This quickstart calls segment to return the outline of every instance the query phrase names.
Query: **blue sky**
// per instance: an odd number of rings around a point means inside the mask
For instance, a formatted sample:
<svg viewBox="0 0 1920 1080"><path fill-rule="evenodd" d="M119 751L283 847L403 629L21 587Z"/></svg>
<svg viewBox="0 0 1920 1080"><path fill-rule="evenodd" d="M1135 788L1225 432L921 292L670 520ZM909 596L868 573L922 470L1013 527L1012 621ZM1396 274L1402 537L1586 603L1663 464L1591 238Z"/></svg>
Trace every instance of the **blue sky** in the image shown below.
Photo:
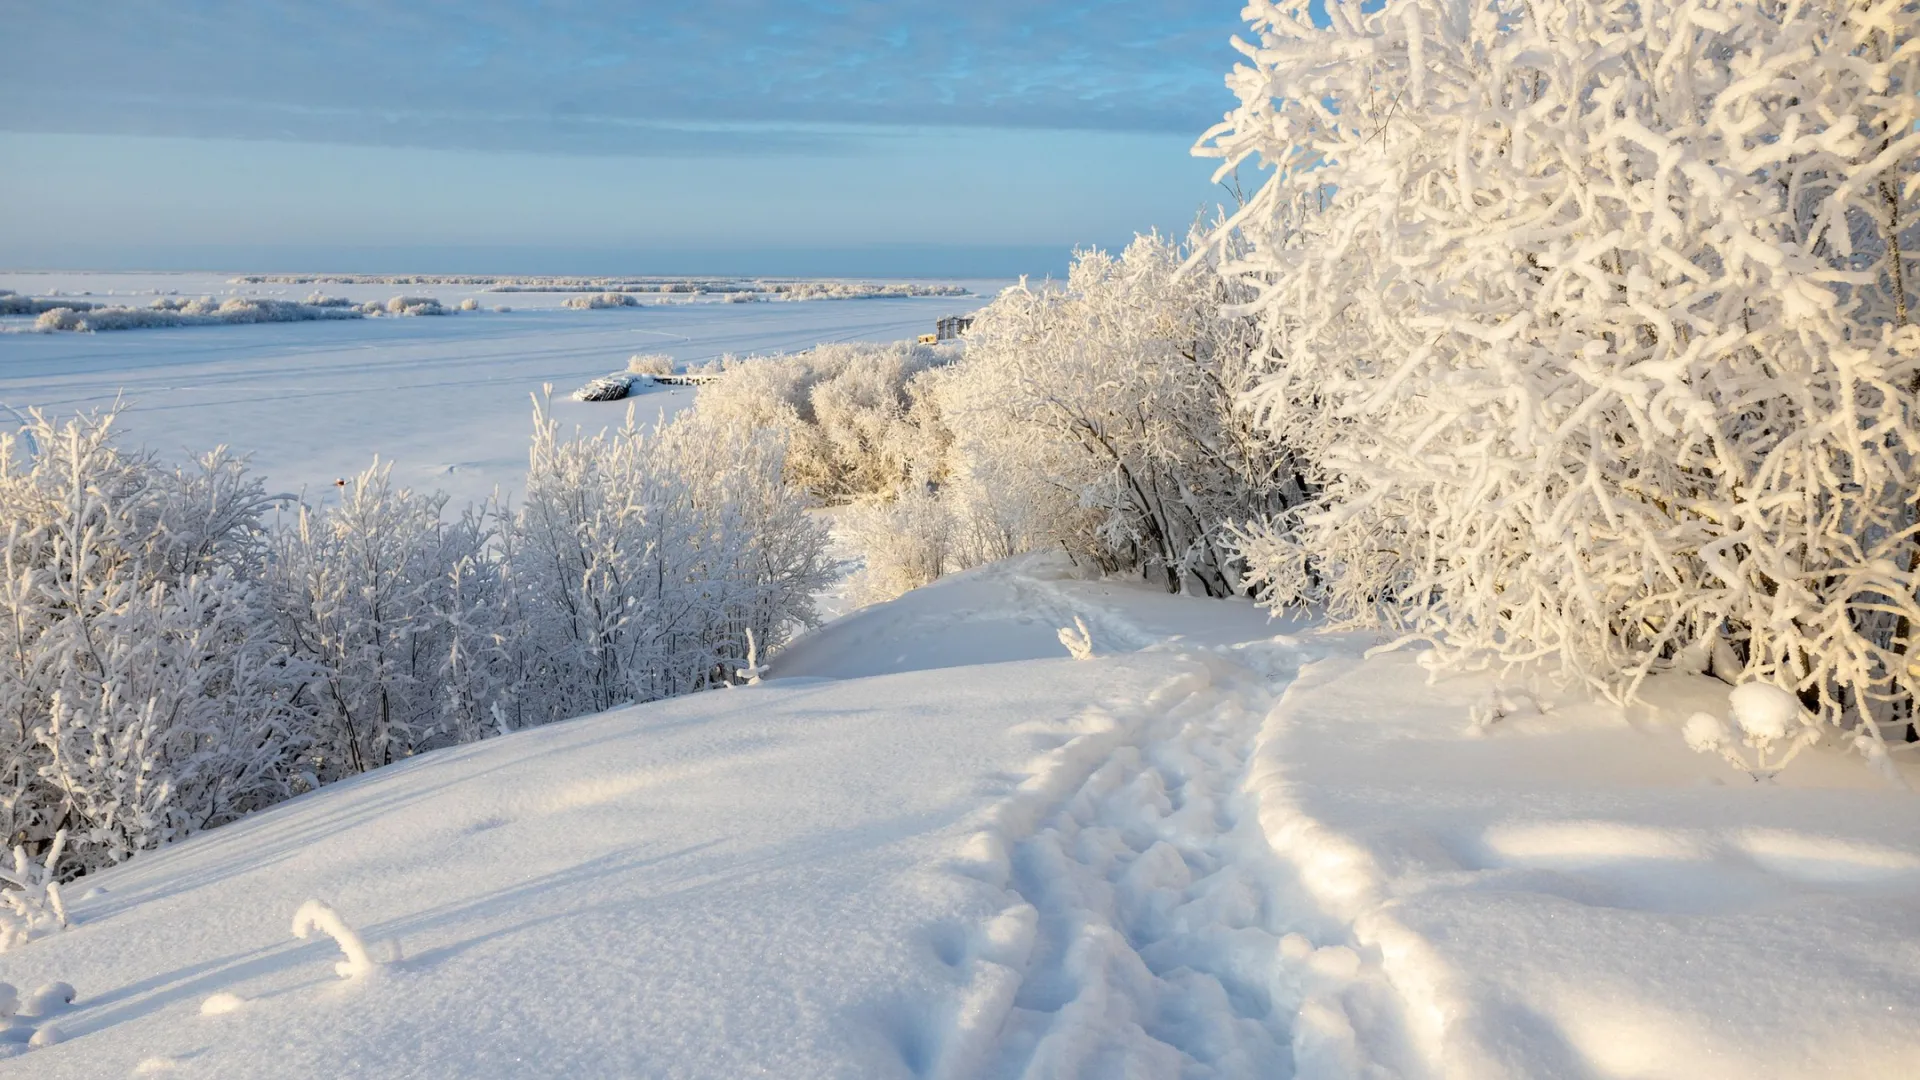
<svg viewBox="0 0 1920 1080"><path fill-rule="evenodd" d="M682 3L478 2L0 3L0 261L2 266L313 269L621 273L1003 274L1058 271L1074 244L1121 244L1135 229L1179 227L1224 196L1186 150L1232 103L1221 82L1235 58L1238 0L979 0L973 3L729 0Z"/></svg>

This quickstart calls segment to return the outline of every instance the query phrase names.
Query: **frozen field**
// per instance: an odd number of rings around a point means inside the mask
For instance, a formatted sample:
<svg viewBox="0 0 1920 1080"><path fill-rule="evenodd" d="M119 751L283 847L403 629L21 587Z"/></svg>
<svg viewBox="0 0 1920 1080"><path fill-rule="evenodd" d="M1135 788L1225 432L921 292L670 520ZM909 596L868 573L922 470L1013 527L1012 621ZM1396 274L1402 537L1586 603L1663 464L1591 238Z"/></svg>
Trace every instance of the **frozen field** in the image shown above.
<svg viewBox="0 0 1920 1080"><path fill-rule="evenodd" d="M931 331L938 316L974 310L1004 282L963 282L981 297L740 303L643 297L641 308L565 310L565 293L489 293L482 286L230 284L230 274L0 274L0 288L41 297L57 293L95 302L144 306L157 295L208 296L246 295L298 300L315 291L364 302L404 295L435 297L448 307L474 296L483 310L446 316L139 330L93 334L0 334L0 403L20 411L36 407L60 414L124 402L123 424L131 440L170 453L225 444L252 454L256 465L278 489L312 491L365 467L376 454L395 463L397 475L416 487L445 489L457 502L516 487L525 466L531 394L550 382L559 400L588 378L622 368L632 353L665 353L682 362L802 349L824 341L892 341ZM598 427L621 420L622 406L555 401L562 422ZM692 390L659 390L635 399L642 415L684 407ZM23 327L31 318L0 321Z"/></svg>

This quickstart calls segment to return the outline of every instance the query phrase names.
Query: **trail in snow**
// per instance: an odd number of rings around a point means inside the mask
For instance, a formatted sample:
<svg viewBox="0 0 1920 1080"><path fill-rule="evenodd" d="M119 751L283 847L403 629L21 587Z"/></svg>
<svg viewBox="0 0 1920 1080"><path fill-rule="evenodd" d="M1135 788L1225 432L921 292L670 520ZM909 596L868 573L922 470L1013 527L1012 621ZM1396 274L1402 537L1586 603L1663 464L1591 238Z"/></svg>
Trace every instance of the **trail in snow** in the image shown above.
<svg viewBox="0 0 1920 1080"><path fill-rule="evenodd" d="M1017 918L1032 922L1032 939L994 1042L974 1052L977 1075L1050 1077L1154 1075L1211 1076L1284 1075L1289 1060L1287 1016L1275 1009L1270 992L1277 946L1266 890L1249 872L1263 842L1241 816L1237 788L1270 691L1256 675L1217 656L1196 652L1182 657L1193 669L1162 687L1138 713L1064 747L1050 781L1066 791L1023 835L1022 806L1010 804L975 842L978 874L1007 889Z"/></svg>
<svg viewBox="0 0 1920 1080"><path fill-rule="evenodd" d="M1080 732L1053 750L1020 789L985 813L958 870L1001 891L1001 911L980 927L947 931L948 959L967 976L942 1054L930 1072L939 1078L1290 1076L1294 999L1280 944L1288 915L1275 907L1273 885L1281 875L1243 791L1248 762L1265 716L1298 665L1299 651L1284 644L1202 646L1156 622L1154 606L1131 589L1073 581L1028 561L980 575L970 593L997 593L1011 604L978 606L1031 614L1050 630L1078 615L1091 629L1098 652L1172 649L1182 672L1141 701L1088 710Z"/></svg>

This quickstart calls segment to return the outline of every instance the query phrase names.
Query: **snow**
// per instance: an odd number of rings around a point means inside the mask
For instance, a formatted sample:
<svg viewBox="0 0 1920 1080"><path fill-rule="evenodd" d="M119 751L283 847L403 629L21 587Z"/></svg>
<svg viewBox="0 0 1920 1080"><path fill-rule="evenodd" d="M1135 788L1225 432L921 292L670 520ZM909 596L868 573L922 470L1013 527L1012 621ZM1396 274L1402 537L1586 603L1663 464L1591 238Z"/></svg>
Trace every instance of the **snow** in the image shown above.
<svg viewBox="0 0 1920 1080"><path fill-rule="evenodd" d="M763 682L615 711L412 758L94 875L71 927L5 954L5 978L26 986L64 979L79 990L53 1044L25 1050L36 1077L397 1075L1438 1077L1901 1076L1920 1052L1920 822L1911 800L1835 747L1814 747L1766 784L1686 749L1682 717L1729 712L1728 687L1698 675L1657 676L1647 705L1624 711L1544 677L1432 677L1414 650L1365 655L1372 639L1270 620L1249 603L1171 596L1136 581L1087 580L1057 554L988 565L834 621L775 656ZM290 938L294 915L361 943L352 979L333 941ZM1058 635L1070 626L1094 655L1073 660Z"/></svg>
<svg viewBox="0 0 1920 1080"><path fill-rule="evenodd" d="M1314 992L1321 1035L1296 1027L1295 1039L1340 1044L1314 1052L1418 1074L1473 1076L1798 1077L1907 1075L1920 1050L1920 838L1911 796L1833 749L1807 755L1766 785L1684 750L1678 719L1708 700L1726 711L1727 687L1695 676L1662 675L1648 693L1658 704L1623 712L1571 694L1541 715L1502 721L1471 735L1458 723L1492 678L1460 675L1430 684L1417 654L1396 651L1366 660L1337 652L1305 666L1263 728L1252 780L1275 851L1297 869L1294 920L1312 940L1355 947L1367 959L1350 978L1322 982Z"/></svg>
<svg viewBox="0 0 1920 1080"><path fill-rule="evenodd" d="M721 356L792 351L826 341L898 341L930 331L935 319L979 304L966 298L891 298L739 306L650 295L641 307L581 312L562 308L566 294L515 293L511 312L471 311L440 318L374 318L288 324L180 327L108 335L0 333L0 424L12 425L9 409L45 408L58 415L124 402L123 427L135 440L172 455L224 443L248 453L276 490L319 492L365 469L375 455L396 464L396 481L449 493L453 507L486 497L497 486L515 493L525 472L532 425L529 395L552 382L558 397L590 378L620 370L634 352L661 353L689 365ZM156 296L303 299L316 287L356 303L386 304L402 289L393 284L232 283L228 274L0 273L0 287L43 298L54 293L98 303L146 305ZM553 411L565 428L618 426L624 407L557 401ZM470 297L490 308L498 297L482 285L406 285L406 295L454 308ZM659 387L635 402L644 420L687 407L695 389ZM990 296L1001 283L966 281L971 292ZM0 318L0 327L31 327L31 317Z"/></svg>
<svg viewBox="0 0 1920 1080"><path fill-rule="evenodd" d="M1733 719L1749 737L1758 740L1782 740L1802 725L1804 712L1797 698L1789 691L1768 683L1750 682L1734 688L1729 698Z"/></svg>

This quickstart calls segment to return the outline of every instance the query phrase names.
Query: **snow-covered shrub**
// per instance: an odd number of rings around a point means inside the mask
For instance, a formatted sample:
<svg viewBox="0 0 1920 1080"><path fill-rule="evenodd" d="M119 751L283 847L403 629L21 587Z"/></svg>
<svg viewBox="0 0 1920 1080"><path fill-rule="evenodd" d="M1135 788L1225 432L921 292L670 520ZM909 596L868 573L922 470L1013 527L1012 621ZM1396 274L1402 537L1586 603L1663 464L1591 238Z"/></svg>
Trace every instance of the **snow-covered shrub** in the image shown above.
<svg viewBox="0 0 1920 1080"><path fill-rule="evenodd" d="M673 357L663 354L634 354L628 360L626 370L629 374L652 376L673 375L676 371L676 365Z"/></svg>
<svg viewBox="0 0 1920 1080"><path fill-rule="evenodd" d="M944 438L921 376L952 361L957 355L952 349L905 344L824 344L796 354L727 364L725 377L703 386L697 403L702 414L729 423L778 432L786 442L788 481L830 504L871 497L888 498L908 482L933 480Z"/></svg>
<svg viewBox="0 0 1920 1080"><path fill-rule="evenodd" d="M947 502L922 488L909 488L890 501L872 500L848 507L838 517L837 528L843 540L862 556L862 566L846 589L847 598L857 605L880 603L932 582L944 575L982 562L956 546L954 512Z"/></svg>
<svg viewBox="0 0 1920 1080"><path fill-rule="evenodd" d="M1731 726L1738 729L1740 739L1751 751L1751 758L1735 745L1735 735L1726 722L1707 712L1694 713L1683 726L1683 737L1690 748L1701 753L1718 753L1735 767L1762 781L1780 772L1801 750L1819 740L1821 730L1793 692L1768 683L1750 682L1734 688L1729 699Z"/></svg>
<svg viewBox="0 0 1920 1080"><path fill-rule="evenodd" d="M70 878L311 788L412 754L525 726L755 676L758 650L775 647L812 616L812 597L829 579L824 532L782 481L784 446L776 434L690 416L649 434L632 423L614 434L564 441L543 410L522 512L495 506L448 515L444 497L399 489L379 463L341 487L337 503L267 519L276 502L223 450L176 469L115 444L110 417L54 424L34 415L20 432L0 434L0 779L0 828L44 874ZM31 903L36 880L0 884L0 899Z"/></svg>
<svg viewBox="0 0 1920 1080"><path fill-rule="evenodd" d="M639 306L639 301L632 295L616 292L602 292L595 294L587 294L572 296L563 301L563 307L584 310Z"/></svg>
<svg viewBox="0 0 1920 1080"><path fill-rule="evenodd" d="M159 298L145 308L106 306L63 306L47 310L36 320L35 329L45 332L63 331L94 332L200 325L228 325L358 318L363 312L334 303L314 304L259 298L233 297L217 303L210 298L187 300Z"/></svg>
<svg viewBox="0 0 1920 1080"><path fill-rule="evenodd" d="M270 575L281 636L316 675L309 689L316 721L306 754L321 781L361 772L436 746L471 740L486 732L485 705L459 698L475 672L458 670L464 658L491 656L500 586L488 549L490 534L475 511L448 521L443 494L422 495L393 485L390 465L376 464L343 485L337 504L320 510L301 507L290 526L277 530Z"/></svg>
<svg viewBox="0 0 1920 1080"><path fill-rule="evenodd" d="M446 310L437 299L428 297L402 296L391 297L385 304L386 314L404 316L438 316L447 314Z"/></svg>
<svg viewBox="0 0 1920 1080"><path fill-rule="evenodd" d="M177 470L115 445L109 420L82 418L57 426L36 415L26 430L39 452L27 457L18 433L0 438L0 701L0 830L37 852L64 829L71 872L119 862L134 852L240 816L294 791L289 765L303 749L304 725L295 698L305 678L272 641L265 594L256 583L264 552L262 516L270 502L239 460L219 451Z"/></svg>
<svg viewBox="0 0 1920 1080"><path fill-rule="evenodd" d="M829 581L825 533L782 481L784 447L776 434L693 412L649 432L635 422L631 407L623 429L564 440L545 406L539 407L525 497L510 534L510 578L517 617L523 620L515 661L529 683L514 724L539 722L724 684L744 664L749 627L762 648L775 648L798 626L813 620L812 596Z"/></svg>
<svg viewBox="0 0 1920 1080"><path fill-rule="evenodd" d="M60 888L58 872L66 836L64 829L56 834L40 859L30 858L22 844L12 846L12 866L0 869L0 954L45 933L67 928L69 923ZM12 1014L16 1005L13 987L0 983L0 1019Z"/></svg>
<svg viewBox="0 0 1920 1080"><path fill-rule="evenodd" d="M1450 661L1551 659L1594 686L1623 695L1656 663L1715 655L1714 675L1792 686L1824 722L1858 723L1871 742L1915 693L1917 427L1920 333L1913 323L1920 241L1920 41L1909 0L1793 4L1771 0L1502 0L1467 8L1434 0L1326 4L1318 26L1307 2L1256 0L1247 8L1256 36L1229 81L1241 102L1200 151L1273 173L1221 234L1253 245L1224 269L1258 295L1265 377L1246 399L1278 438L1303 450L1325 497L1307 512L1256 531L1246 550L1281 598L1314 598L1434 642Z"/></svg>
<svg viewBox="0 0 1920 1080"><path fill-rule="evenodd" d="M0 315L40 315L60 308L78 312L91 310L95 305L91 303L64 298L54 299L43 299L20 295L10 290L0 290Z"/></svg>
<svg viewBox="0 0 1920 1080"><path fill-rule="evenodd" d="M67 305L41 310L35 321L35 329L41 332L75 331L81 329L83 324L78 311Z"/></svg>
<svg viewBox="0 0 1920 1080"><path fill-rule="evenodd" d="M1184 249L1166 238L1142 235L1117 258L1098 251L1079 252L1063 289L1015 286L977 315L968 337L964 361L939 381L938 408L954 440L955 469L1020 511L1021 528L1108 568L1142 569L1173 592L1193 585L1216 597L1242 591L1241 569L1230 547L1228 529L1245 518L1278 513L1304 497L1294 462L1235 408L1237 395L1248 387L1255 328L1230 306L1251 297L1251 291L1208 272L1181 273Z"/></svg>
<svg viewBox="0 0 1920 1080"><path fill-rule="evenodd" d="M865 600L884 599L958 569L1056 542L1105 569L1146 569L1172 590L1192 585L1217 596L1241 590L1239 567L1226 545L1231 524L1300 502L1302 479L1235 405L1235 392L1247 384L1253 327L1227 309L1243 290L1210 273L1181 274L1182 249L1158 237L1142 237L1119 258L1082 252L1065 289L1009 289L978 317L965 352L951 346L824 345L792 356L734 364L699 396L700 413L781 434L788 444L787 481L826 503L855 504L842 518L842 530L867 563L853 591Z"/></svg>

